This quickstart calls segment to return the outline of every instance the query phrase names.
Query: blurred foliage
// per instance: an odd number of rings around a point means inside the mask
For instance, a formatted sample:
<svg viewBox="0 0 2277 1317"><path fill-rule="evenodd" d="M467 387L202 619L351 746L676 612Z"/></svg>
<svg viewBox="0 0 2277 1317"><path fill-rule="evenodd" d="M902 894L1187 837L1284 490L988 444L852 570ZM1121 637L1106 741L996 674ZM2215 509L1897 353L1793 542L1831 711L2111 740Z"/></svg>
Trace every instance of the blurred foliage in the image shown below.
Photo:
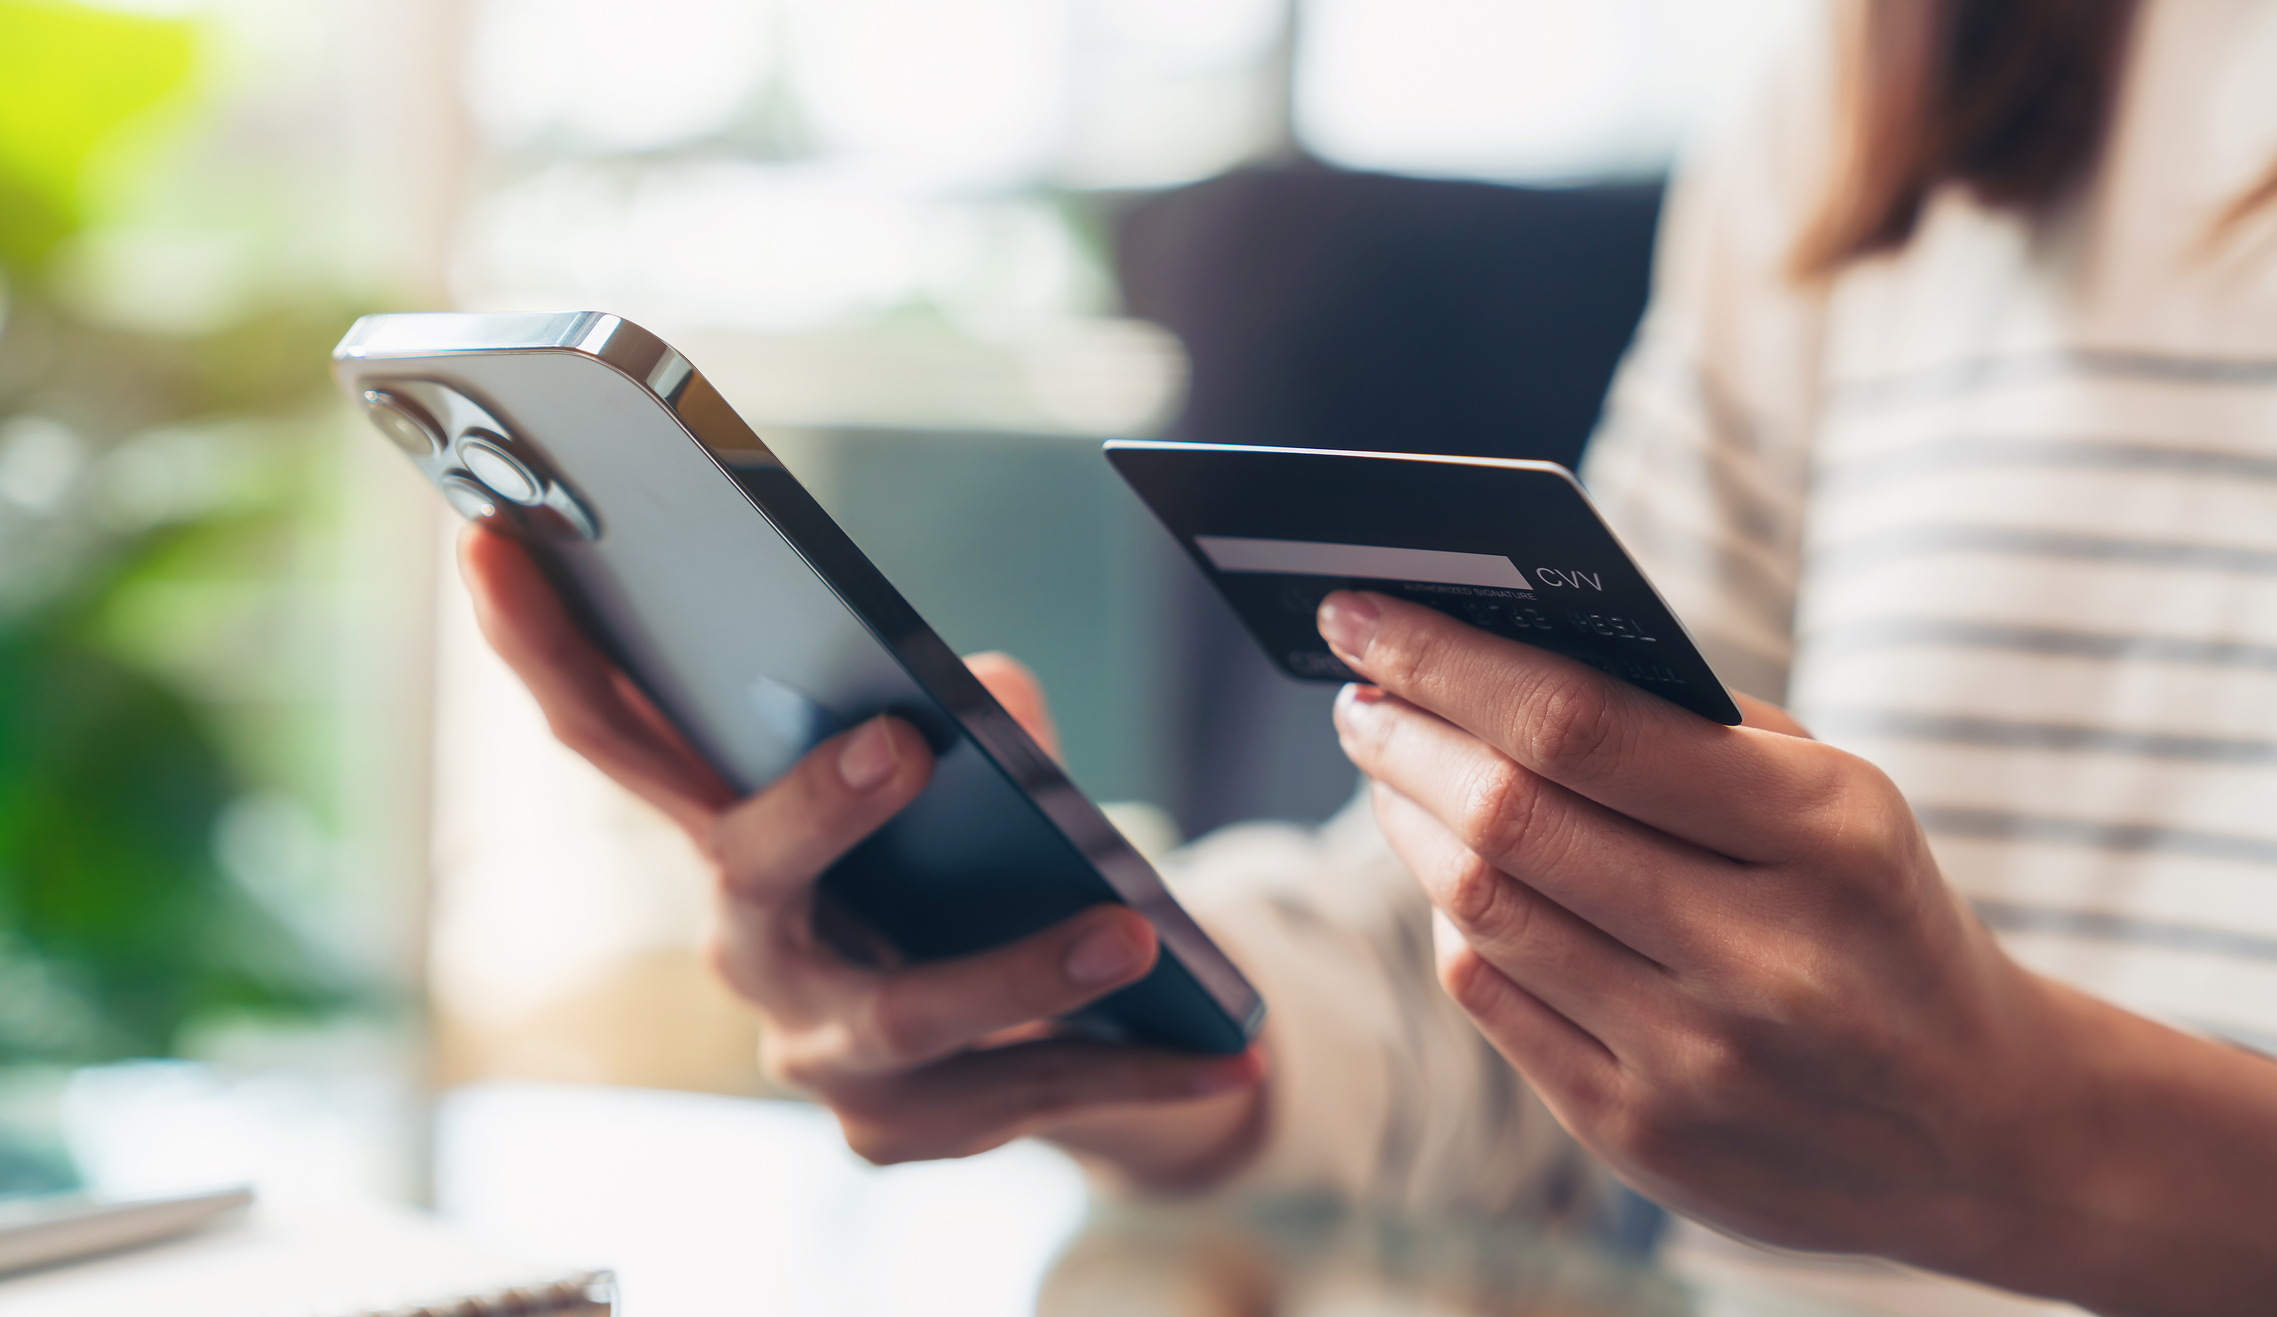
<svg viewBox="0 0 2277 1317"><path fill-rule="evenodd" d="M202 48L197 24L33 0L0 0L0 642L0 1065L169 1054L197 1024L241 1016L319 1015L358 999L357 975L326 956L287 902L249 885L217 841L249 794L320 760L321 731L292 726L291 660L310 644L277 620L326 514L320 436L331 419L325 352L353 311L337 292L307 290L238 308L221 322L167 331L94 315L70 296L69 257L102 223L90 179L121 159L121 143L189 119ZM321 814L324 794L311 772L289 785Z"/></svg>
<svg viewBox="0 0 2277 1317"><path fill-rule="evenodd" d="M12 271L33 270L80 224L80 177L94 150L122 126L160 101L184 83L193 66L193 34L186 25L59 4L7 0L0 6L0 163L0 258Z"/></svg>

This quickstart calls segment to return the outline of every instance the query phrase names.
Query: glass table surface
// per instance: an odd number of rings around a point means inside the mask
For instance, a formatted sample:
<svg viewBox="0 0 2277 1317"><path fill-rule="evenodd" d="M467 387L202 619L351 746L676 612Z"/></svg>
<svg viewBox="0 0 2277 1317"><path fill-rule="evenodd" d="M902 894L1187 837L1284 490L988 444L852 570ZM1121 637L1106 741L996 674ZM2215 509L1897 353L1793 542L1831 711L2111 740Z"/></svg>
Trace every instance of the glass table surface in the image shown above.
<svg viewBox="0 0 2277 1317"><path fill-rule="evenodd" d="M1841 1317L1903 1310L1806 1296L1740 1268L1682 1269L1495 1222L1346 1213L1320 1201L1135 1203L1099 1197L1070 1159L1043 1145L1022 1142L966 1160L874 1168L848 1153L828 1112L800 1104L563 1085L487 1084L447 1096L437 1129L437 1200L445 1220L504 1250L617 1271L628 1317L742 1313L828 1317L1095 1315L1102 1317L1392 1317L1396 1314L1537 1317Z"/></svg>

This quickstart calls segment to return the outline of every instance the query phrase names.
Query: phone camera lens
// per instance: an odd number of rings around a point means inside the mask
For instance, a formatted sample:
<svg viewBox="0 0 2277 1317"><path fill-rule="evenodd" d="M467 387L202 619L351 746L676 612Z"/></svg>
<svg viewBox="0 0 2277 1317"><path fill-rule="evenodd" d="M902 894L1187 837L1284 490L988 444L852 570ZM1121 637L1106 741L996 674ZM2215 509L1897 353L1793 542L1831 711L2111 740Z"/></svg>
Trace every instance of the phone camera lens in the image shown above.
<svg viewBox="0 0 2277 1317"><path fill-rule="evenodd" d="M473 476L498 496L518 504L533 505L542 501L545 493L543 483L527 465L501 447L499 439L477 430L461 438L458 458Z"/></svg>
<svg viewBox="0 0 2277 1317"><path fill-rule="evenodd" d="M452 474L443 477L438 483L443 494L451 506L470 521L481 523L499 522L504 510L490 489L464 475Z"/></svg>
<svg viewBox="0 0 2277 1317"><path fill-rule="evenodd" d="M441 430L422 407L401 395L387 390L371 389L361 395L371 422L384 436L412 457L422 459L432 457L444 444Z"/></svg>

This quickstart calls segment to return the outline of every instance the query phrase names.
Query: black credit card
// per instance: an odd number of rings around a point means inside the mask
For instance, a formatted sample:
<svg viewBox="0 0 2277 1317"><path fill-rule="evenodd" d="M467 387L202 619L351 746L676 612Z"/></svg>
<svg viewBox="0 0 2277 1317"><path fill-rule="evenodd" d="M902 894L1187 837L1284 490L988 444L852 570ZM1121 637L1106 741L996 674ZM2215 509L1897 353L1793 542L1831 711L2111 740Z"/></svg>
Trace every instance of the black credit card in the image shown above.
<svg viewBox="0 0 2277 1317"><path fill-rule="evenodd" d="M1332 590L1361 588L1422 604L1494 634L1573 657L1724 725L1741 722L1737 707L1673 614L1564 467L1547 462L1143 441L1110 441L1105 456L1193 557L1279 667L1302 680L1343 682L1359 679L1329 651L1316 630L1316 606Z"/></svg>

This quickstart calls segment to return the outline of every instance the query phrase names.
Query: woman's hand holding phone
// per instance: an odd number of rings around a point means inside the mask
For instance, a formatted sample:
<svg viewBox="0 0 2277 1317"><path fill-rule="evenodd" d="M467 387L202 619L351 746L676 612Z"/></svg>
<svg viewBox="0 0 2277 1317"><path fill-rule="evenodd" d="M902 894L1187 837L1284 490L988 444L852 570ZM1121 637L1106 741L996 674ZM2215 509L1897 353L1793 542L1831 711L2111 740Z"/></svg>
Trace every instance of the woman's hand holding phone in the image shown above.
<svg viewBox="0 0 2277 1317"><path fill-rule="evenodd" d="M1374 685L1347 687L1335 713L1345 751L1374 782L1376 818L1437 907L1441 981L1575 1134L1645 1193L1686 1213L1788 1247L1876 1253L2127 1314L2261 1311L2277 1285L2277 1064L2154 1024L2031 973L2008 957L1941 874L1905 799L1871 764L1812 740L1777 708L1749 700L1744 727L1721 727L1575 661L1475 630L1432 610L1374 594L1335 593L1320 607L1319 628L1340 658Z"/></svg>
<svg viewBox="0 0 2277 1317"><path fill-rule="evenodd" d="M1260 1121L1261 1051L1215 1059L1055 1036L1050 1021L1146 975L1158 951L1151 926L1130 908L1104 904L1014 944L957 960L902 966L857 965L817 932L817 878L837 859L913 799L928 781L933 763L922 736L900 720L880 717L822 743L780 780L742 801L572 623L539 569L514 541L470 526L461 540L461 563L486 638L533 692L558 738L685 829L713 869L719 915L711 959L724 979L765 1017L761 1062L772 1079L830 1105L856 1152L877 1163L970 1155L1026 1135L1043 1135L1108 1161L1139 1183L1170 1188L1214 1180L1242 1159ZM972 670L1041 745L1057 744L1039 687L1023 667L1001 656L977 657Z"/></svg>

